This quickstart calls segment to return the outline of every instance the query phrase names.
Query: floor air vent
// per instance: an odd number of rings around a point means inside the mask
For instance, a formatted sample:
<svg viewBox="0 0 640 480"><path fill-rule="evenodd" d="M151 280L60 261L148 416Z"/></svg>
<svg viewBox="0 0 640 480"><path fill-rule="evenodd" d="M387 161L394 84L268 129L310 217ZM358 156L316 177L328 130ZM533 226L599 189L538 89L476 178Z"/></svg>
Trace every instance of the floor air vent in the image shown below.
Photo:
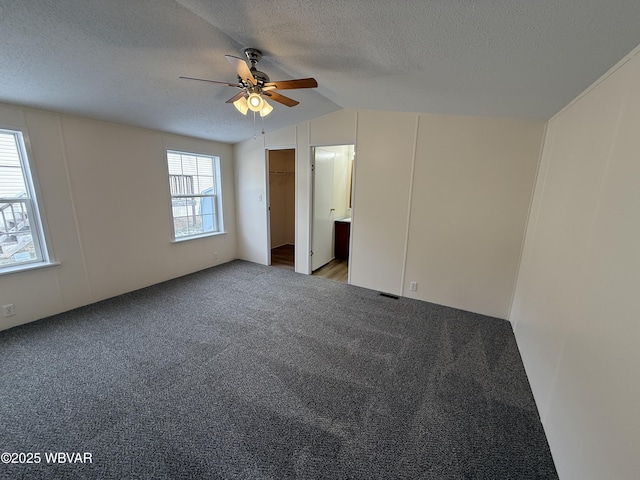
<svg viewBox="0 0 640 480"><path fill-rule="evenodd" d="M399 297L395 295L387 293L381 293L378 295L385 297L398 300L396 299L400 298Z"/></svg>

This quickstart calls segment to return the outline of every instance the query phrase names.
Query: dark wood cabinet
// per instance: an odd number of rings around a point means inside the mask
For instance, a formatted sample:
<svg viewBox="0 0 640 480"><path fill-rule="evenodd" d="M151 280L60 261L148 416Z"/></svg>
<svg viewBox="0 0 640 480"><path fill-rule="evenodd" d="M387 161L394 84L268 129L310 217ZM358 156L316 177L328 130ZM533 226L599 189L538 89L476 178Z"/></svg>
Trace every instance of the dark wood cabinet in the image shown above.
<svg viewBox="0 0 640 480"><path fill-rule="evenodd" d="M335 258L340 259L348 259L349 255L350 225L351 225L350 221L335 220Z"/></svg>

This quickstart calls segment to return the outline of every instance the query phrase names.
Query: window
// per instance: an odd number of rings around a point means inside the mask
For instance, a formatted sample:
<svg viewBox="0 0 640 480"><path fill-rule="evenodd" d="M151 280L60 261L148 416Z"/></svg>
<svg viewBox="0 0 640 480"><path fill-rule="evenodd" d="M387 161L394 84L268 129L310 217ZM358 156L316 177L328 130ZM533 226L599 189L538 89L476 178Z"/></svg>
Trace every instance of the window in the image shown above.
<svg viewBox="0 0 640 480"><path fill-rule="evenodd" d="M0 273L6 273L10 271L19 270L30 264L40 263L49 263L42 230L33 183L22 133L18 131L4 130L0 129Z"/></svg>
<svg viewBox="0 0 640 480"><path fill-rule="evenodd" d="M223 232L221 213L219 158L214 156L172 151L167 151L169 185L171 197L174 238L177 240Z"/></svg>

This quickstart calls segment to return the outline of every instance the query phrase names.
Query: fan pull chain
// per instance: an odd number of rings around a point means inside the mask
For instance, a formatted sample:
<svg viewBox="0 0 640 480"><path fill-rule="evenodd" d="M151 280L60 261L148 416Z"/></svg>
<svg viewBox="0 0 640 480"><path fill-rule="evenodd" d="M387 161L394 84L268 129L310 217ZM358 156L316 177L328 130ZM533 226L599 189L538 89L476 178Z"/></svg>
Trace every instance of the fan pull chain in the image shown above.
<svg viewBox="0 0 640 480"><path fill-rule="evenodd" d="M257 133L256 116L256 112L253 112L254 133L253 138L255 141L257 138ZM261 116L261 135L265 136L264 123L264 117Z"/></svg>
<svg viewBox="0 0 640 480"><path fill-rule="evenodd" d="M257 112L253 111L253 127L254 132L253 139L255 140L257 139L256 126L256 113Z"/></svg>

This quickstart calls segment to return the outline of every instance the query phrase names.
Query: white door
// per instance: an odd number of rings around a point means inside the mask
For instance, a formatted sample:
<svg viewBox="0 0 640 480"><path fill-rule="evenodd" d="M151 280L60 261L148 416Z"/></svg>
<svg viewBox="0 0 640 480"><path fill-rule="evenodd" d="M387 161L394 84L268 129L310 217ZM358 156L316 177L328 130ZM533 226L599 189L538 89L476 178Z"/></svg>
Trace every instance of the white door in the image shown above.
<svg viewBox="0 0 640 480"><path fill-rule="evenodd" d="M314 151L314 157L312 161L313 177L313 213L311 249L313 253L311 259L312 272L316 270L329 262L333 259L333 244L334 214L333 201L334 179L334 163L335 153L316 147Z"/></svg>

